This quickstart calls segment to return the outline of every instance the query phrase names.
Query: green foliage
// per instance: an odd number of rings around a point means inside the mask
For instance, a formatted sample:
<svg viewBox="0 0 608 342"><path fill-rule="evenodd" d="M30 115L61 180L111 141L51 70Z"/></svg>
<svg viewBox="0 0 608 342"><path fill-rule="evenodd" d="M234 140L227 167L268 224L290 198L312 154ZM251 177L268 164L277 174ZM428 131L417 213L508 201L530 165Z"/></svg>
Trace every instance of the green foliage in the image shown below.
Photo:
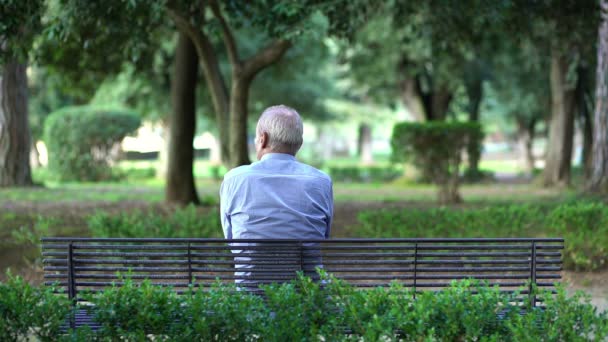
<svg viewBox="0 0 608 342"><path fill-rule="evenodd" d="M41 17L45 7L43 0L29 0L25 1L19 0L0 0L0 7L0 35L2 42L0 58L0 65L2 65L9 59L16 58L21 61L27 61L27 57L30 50L33 38L41 29Z"/></svg>
<svg viewBox="0 0 608 342"><path fill-rule="evenodd" d="M67 341L98 340L173 341L315 341L379 341L573 341L604 340L608 335L608 318L606 312L600 313L580 291L570 296L560 287L555 295L545 292L536 292L544 301L544 308L529 308L529 302L516 299L518 294L504 293L473 280L454 281L450 287L438 292L426 291L415 294L395 283L389 287L360 290L322 273L322 282L316 282L302 276L288 284L265 286L263 296L239 290L233 285L217 284L206 290L190 288L184 295L179 295L171 288L151 285L148 280L138 285L126 276L120 285L112 286L99 293L84 295L90 304L80 304L80 308L88 308L102 328L94 332L89 328L83 326L60 337L57 328L68 312L70 304L63 296L54 295L48 290L33 288L20 280L10 279L8 283L0 285L0 324L3 340L25 339L32 336L44 341L61 339ZM19 313L20 320L16 320L6 313ZM46 322L43 330L39 322Z"/></svg>
<svg viewBox="0 0 608 342"><path fill-rule="evenodd" d="M66 297L54 295L52 287L34 287L19 277L14 277L9 274L7 283L0 283L0 340L5 341L30 340L31 337L35 337L42 341L56 341L61 333L60 328L71 308L70 302Z"/></svg>
<svg viewBox="0 0 608 342"><path fill-rule="evenodd" d="M222 233L221 224L219 220L219 213L214 209L201 212L193 204L186 207L177 209L169 215L151 211L147 212L139 211L111 214L103 212L99 212L89 217L87 223L93 237L113 237L136 238L148 237L152 236L162 238L197 237L205 238L222 237Z"/></svg>
<svg viewBox="0 0 608 342"><path fill-rule="evenodd" d="M174 290L168 287L153 286L147 279L140 284L136 284L128 276L123 278L121 286L113 286L96 295L89 295L84 297L95 307L92 311L96 321L100 323L101 327L97 333L98 337L102 339L119 340L123 337L127 340L134 340L138 341L147 340L147 334L157 335L161 341L166 339L162 336L170 335L172 331L178 331L178 320L182 317L181 306L182 301Z"/></svg>
<svg viewBox="0 0 608 342"><path fill-rule="evenodd" d="M531 237L560 236L565 239L564 266L568 269L593 270L605 267L608 262L606 250L608 243L608 208L604 203L584 202L572 202L552 207L535 205L526 205L490 206L473 209L440 208L403 210L399 209L385 209L359 212L358 217L361 226L351 232L358 237L390 238L449 237Z"/></svg>
<svg viewBox="0 0 608 342"><path fill-rule="evenodd" d="M596 202L574 202L576 203L561 205L550 212L547 218L546 227L551 233L567 237L565 249L565 266L569 268L582 269L598 269L606 266L608 261L608 208L604 203Z"/></svg>
<svg viewBox="0 0 608 342"><path fill-rule="evenodd" d="M385 167L377 166L333 166L329 168L329 174L334 182L389 182L403 175L403 168L396 166L389 166Z"/></svg>
<svg viewBox="0 0 608 342"><path fill-rule="evenodd" d="M392 156L393 161L411 161L423 173L424 177L430 179L440 187L439 202L448 202L459 199L458 190L461 156L463 150L471 140L477 141L480 147L483 136L480 124L475 122L437 122L415 123L406 122L395 124L391 138Z"/></svg>
<svg viewBox="0 0 608 342"><path fill-rule="evenodd" d="M535 308L527 316L513 315L507 325L510 333L514 341L600 341L608 338L608 312L599 313L596 307L591 304L589 296L578 290L573 294L568 294L563 286L558 286L557 293L553 295L542 291L539 296L545 303L544 308Z"/></svg>
<svg viewBox="0 0 608 342"><path fill-rule="evenodd" d="M83 106L65 108L53 113L46 119L44 132L49 154L49 169L62 181L97 181L110 179L112 174L109 163L112 158L111 153L113 148L128 134L136 130L140 125L140 118L135 114L122 111L106 110Z"/></svg>
<svg viewBox="0 0 608 342"><path fill-rule="evenodd" d="M235 286L229 286L217 283L208 291L201 288L197 292L192 288L182 308L182 324L179 336L174 337L180 341L250 341L260 339L264 331L264 327L267 323L270 315L261 297L248 294L244 291L237 291Z"/></svg>
<svg viewBox="0 0 608 342"><path fill-rule="evenodd" d="M273 314L264 326L263 338L273 341L303 341L318 340L321 335L327 340L339 340L343 332L344 322L338 314L342 308L338 306L331 290L325 288L324 284L330 281L325 273L321 273L321 278L325 280L321 283L304 276L300 273L297 280L287 284L274 284L263 288L267 310Z"/></svg>

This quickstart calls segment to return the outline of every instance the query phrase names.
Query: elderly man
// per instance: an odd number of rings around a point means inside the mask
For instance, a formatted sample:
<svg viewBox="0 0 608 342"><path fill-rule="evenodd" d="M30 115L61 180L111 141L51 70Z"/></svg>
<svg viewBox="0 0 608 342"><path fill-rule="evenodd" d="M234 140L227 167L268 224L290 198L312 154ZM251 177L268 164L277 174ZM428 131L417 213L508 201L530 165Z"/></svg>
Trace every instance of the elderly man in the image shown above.
<svg viewBox="0 0 608 342"><path fill-rule="evenodd" d="M220 190L220 214L224 234L227 239L321 239L329 237L333 213L333 198L332 181L327 174L308 165L298 162L295 157L303 142L303 124L299 114L292 108L282 105L268 107L261 115L257 124L255 144L258 161L248 165L237 167L226 174ZM268 270L268 265L261 267L264 260L272 262L267 251L264 257L254 249L248 250L242 249L253 261L249 264L244 262L249 259L241 257L242 264L237 263L236 268L248 268L248 272L236 272L237 283L256 276L255 268ZM274 257L281 258L278 251ZM255 260L261 261L256 265Z"/></svg>

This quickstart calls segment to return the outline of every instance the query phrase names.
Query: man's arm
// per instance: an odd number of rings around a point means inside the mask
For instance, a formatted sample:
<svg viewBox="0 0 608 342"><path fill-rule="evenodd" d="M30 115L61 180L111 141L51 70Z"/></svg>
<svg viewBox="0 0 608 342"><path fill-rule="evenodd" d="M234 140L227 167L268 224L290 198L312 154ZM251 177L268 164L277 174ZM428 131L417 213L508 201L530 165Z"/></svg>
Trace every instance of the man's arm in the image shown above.
<svg viewBox="0 0 608 342"><path fill-rule="evenodd" d="M328 193L328 208L327 225L325 233L325 237L327 240L330 236L331 227L333 219L334 210L333 191L333 184L330 180L330 185Z"/></svg>
<svg viewBox="0 0 608 342"><path fill-rule="evenodd" d="M229 211L231 201L229 193L229 187L225 180L220 187L220 219L225 239L232 239L232 229L230 216Z"/></svg>

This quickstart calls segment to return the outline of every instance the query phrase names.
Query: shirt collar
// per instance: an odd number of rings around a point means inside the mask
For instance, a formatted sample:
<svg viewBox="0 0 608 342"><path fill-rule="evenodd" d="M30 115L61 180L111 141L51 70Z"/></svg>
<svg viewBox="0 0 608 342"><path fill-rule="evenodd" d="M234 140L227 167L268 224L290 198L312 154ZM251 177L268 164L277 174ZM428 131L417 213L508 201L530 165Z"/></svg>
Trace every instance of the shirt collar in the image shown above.
<svg viewBox="0 0 608 342"><path fill-rule="evenodd" d="M267 153L262 156L261 161L268 160L266 159L286 160L291 160L295 161L296 160L295 156L289 154L279 153Z"/></svg>

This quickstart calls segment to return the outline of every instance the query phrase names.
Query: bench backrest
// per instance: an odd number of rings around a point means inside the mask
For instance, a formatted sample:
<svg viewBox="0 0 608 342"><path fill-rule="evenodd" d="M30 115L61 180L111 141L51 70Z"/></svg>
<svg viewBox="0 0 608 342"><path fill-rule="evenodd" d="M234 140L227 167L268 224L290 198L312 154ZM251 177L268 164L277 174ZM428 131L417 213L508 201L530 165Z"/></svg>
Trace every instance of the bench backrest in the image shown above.
<svg viewBox="0 0 608 342"><path fill-rule="evenodd" d="M209 287L217 281L247 285L289 281L299 270L314 276L314 268L321 265L329 273L357 287L365 288L388 285L392 280L415 290L436 290L448 286L452 280L472 278L486 281L490 285L499 285L501 291L513 291L525 288L522 294L526 294L533 283L538 287L552 290L555 283L561 280L563 238L445 239L424 238L416 239L340 239L318 240L262 240L182 239L70 238L54 238L42 238L45 284L59 283L58 290L75 299L82 290L96 291L121 282L118 272L126 275L129 271L131 280L138 282L148 279L154 284L171 286L177 291L184 291L192 284L198 287Z"/></svg>

